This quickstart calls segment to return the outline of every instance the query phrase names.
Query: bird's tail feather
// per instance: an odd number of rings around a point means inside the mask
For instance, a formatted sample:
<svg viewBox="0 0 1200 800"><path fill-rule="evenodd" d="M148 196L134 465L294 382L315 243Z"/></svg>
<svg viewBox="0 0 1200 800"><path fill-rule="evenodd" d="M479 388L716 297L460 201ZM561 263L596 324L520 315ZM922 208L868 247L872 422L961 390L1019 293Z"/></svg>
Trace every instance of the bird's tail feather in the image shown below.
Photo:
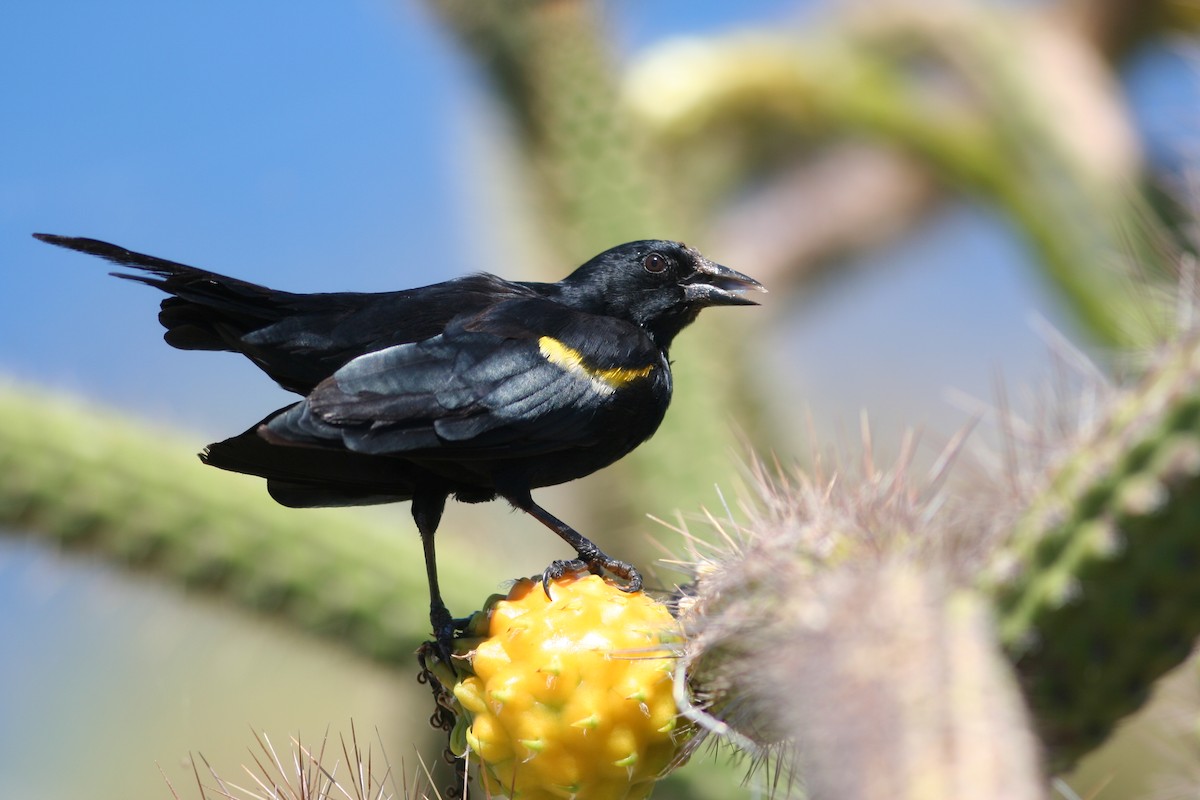
<svg viewBox="0 0 1200 800"><path fill-rule="evenodd" d="M180 349L201 350L244 351L239 339L246 333L277 321L283 316L281 309L294 295L179 263L136 252L96 239L35 233L34 237L44 242L102 258L121 267L143 271L139 273L112 272L117 277L146 284L174 296L163 301L159 318L166 330L164 337L169 344Z"/></svg>

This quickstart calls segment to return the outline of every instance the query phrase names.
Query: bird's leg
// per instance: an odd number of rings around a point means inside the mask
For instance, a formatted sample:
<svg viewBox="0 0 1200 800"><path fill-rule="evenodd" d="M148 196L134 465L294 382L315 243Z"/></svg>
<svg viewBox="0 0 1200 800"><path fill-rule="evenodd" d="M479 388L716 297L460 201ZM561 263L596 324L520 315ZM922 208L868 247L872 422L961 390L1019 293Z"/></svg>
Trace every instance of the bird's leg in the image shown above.
<svg viewBox="0 0 1200 800"><path fill-rule="evenodd" d="M574 560L556 560L544 571L542 580L544 590L549 596L549 582L571 571L586 568L599 575L605 570L626 580L627 584L620 588L629 593L641 591L643 581L639 571L629 563L614 559L603 552L591 541L535 503L527 492L523 494L504 495L506 499L516 507L529 514L558 535L576 551L578 558Z"/></svg>
<svg viewBox="0 0 1200 800"><path fill-rule="evenodd" d="M414 494L411 508L413 517L421 537L430 596L430 620L439 656L453 670L450 656L455 628L454 621L441 596L438 580L435 549L435 533L445 508L446 495L441 493L425 493L419 492Z"/></svg>

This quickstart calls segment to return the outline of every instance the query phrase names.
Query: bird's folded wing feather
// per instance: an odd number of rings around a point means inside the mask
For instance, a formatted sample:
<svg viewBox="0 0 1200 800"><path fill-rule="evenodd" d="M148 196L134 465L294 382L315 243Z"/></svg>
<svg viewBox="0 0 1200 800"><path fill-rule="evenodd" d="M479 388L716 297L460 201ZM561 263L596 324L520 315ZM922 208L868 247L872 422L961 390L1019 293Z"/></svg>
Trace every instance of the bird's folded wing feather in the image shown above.
<svg viewBox="0 0 1200 800"><path fill-rule="evenodd" d="M421 342L398 345L354 359L317 387L306 399L268 424L269 434L299 444L340 445L358 453L420 455L424 457L489 457L533 454L593 444L601 434L589 424L588 404L600 400L590 382L544 358L535 336L516 338L458 328Z"/></svg>

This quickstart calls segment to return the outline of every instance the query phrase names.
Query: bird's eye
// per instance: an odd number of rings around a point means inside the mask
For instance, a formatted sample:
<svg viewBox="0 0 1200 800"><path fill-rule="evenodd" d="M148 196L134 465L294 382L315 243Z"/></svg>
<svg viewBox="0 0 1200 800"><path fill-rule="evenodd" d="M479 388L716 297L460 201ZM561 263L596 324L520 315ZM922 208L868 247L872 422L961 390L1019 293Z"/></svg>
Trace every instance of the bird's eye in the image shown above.
<svg viewBox="0 0 1200 800"><path fill-rule="evenodd" d="M668 264L667 258L658 252L652 252L644 258L643 265L646 271L654 274L661 273L667 268Z"/></svg>

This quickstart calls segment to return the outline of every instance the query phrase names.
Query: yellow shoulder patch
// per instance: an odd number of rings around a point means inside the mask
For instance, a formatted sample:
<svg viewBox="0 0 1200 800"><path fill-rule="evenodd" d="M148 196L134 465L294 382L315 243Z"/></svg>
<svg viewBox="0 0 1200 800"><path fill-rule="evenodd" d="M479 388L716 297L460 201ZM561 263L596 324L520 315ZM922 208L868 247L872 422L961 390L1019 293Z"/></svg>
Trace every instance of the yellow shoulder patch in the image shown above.
<svg viewBox="0 0 1200 800"><path fill-rule="evenodd" d="M653 364L638 368L615 367L611 368L596 368L587 364L580 352L549 336L544 336L539 339L539 348L542 355L550 362L566 370L588 378L601 390L607 389L607 394L635 380L648 376L655 369Z"/></svg>

